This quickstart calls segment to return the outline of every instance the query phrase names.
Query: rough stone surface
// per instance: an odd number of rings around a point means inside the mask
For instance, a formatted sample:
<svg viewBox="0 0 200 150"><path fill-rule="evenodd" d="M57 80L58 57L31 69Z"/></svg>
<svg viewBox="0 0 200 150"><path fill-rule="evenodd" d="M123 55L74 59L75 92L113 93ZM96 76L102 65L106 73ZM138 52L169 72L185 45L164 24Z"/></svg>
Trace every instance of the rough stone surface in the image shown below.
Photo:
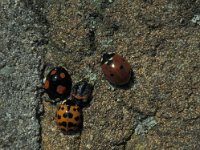
<svg viewBox="0 0 200 150"><path fill-rule="evenodd" d="M37 15L32 9L31 11L31 5L20 1L4 1L6 0L0 2L0 90L0 138L0 149L32 149L36 150L41 148L40 141L41 141L39 119L39 115L41 112L40 105L40 99L39 94L37 90L40 85L41 87L41 77L42 57L43 52L38 53L43 49L39 45L39 41L42 41L43 37L42 33L46 30L42 23L38 20Z"/></svg>
<svg viewBox="0 0 200 150"><path fill-rule="evenodd" d="M1 61L0 72L2 91L0 128L1 132L1 148L20 148L47 149L101 150L105 149L122 150L145 149L198 149L200 145L200 71L200 38L198 18L194 21L194 16L200 14L200 1L162 0L142 0L128 1L122 0L114 1L110 0L86 1L73 0L31 1L20 1L11 2L4 0L1 5L0 22ZM42 97L45 112L39 117L39 94L35 87L40 87L40 78L46 75L51 68L58 65L65 66L73 78L73 84L84 78L95 84L93 98L89 107L83 109L84 120L82 132L71 135L65 135L57 128L53 119L56 107L44 101L49 98L45 93ZM134 74L134 82L125 89L113 87L106 81L101 72L100 57L103 52L115 52L124 56L131 64ZM47 38L42 38L48 31Z"/></svg>

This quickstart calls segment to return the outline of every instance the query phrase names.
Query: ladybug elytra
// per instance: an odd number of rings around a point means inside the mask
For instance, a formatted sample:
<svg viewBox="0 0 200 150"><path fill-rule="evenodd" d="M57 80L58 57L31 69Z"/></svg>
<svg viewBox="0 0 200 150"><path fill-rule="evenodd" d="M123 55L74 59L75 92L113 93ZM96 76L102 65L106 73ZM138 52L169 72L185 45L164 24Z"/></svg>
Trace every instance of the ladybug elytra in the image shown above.
<svg viewBox="0 0 200 150"><path fill-rule="evenodd" d="M55 117L55 120L58 126L61 130L66 132L73 131L77 131L81 129L82 127L82 109L75 103L71 100L67 100L62 103L63 104L58 105Z"/></svg>

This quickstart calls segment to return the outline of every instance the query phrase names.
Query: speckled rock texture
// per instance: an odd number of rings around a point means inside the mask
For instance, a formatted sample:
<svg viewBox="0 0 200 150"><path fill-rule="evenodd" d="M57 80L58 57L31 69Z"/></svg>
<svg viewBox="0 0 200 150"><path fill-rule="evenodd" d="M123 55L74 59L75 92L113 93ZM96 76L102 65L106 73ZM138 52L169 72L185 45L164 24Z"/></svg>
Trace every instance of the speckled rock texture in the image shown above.
<svg viewBox="0 0 200 150"><path fill-rule="evenodd" d="M41 139L40 132L39 115L42 111L40 103L40 99L39 94L37 90L41 85L42 54L43 54L41 44L41 40L42 42L45 36L41 33L46 30L44 25L42 25L42 21L39 20L39 16L31 9L31 5L27 3L22 2L18 1L6 1L4 0L0 2L0 90L0 113L0 149L6 149L4 150L13 149L34 149L32 150L40 149L41 145L40 143Z"/></svg>
<svg viewBox="0 0 200 150"><path fill-rule="evenodd" d="M1 4L0 15L0 49L1 57L0 68L1 100L0 148L5 149L31 149L58 150L62 149L79 150L107 150L178 149L198 149L200 145L200 43L200 27L199 23L200 7L200 1L164 0L137 0L133 1L117 0L80 1L76 0L26 1L21 0L12 2L4 0ZM68 135L63 134L57 127L54 120L56 106L44 101L49 99L46 94L40 95L41 80L51 68L58 65L63 66L67 69L71 76L74 84L84 78L94 85L93 98L89 106L83 109L83 131ZM127 88L119 88L111 86L105 79L101 71L100 58L103 52L115 52L125 57L131 65L134 73L133 82ZM40 97L43 103L40 104Z"/></svg>

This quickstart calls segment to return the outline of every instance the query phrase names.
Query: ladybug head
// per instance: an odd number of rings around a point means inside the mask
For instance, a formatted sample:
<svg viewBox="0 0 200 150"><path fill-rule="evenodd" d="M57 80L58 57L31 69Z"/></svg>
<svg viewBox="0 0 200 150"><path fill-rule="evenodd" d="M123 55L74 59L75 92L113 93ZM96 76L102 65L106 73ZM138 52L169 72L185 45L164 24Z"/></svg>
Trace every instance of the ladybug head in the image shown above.
<svg viewBox="0 0 200 150"><path fill-rule="evenodd" d="M62 103L62 104L70 106L75 106L77 104L75 102L70 99L66 99L68 100L64 100Z"/></svg>
<svg viewBox="0 0 200 150"><path fill-rule="evenodd" d="M110 61L112 61L112 57L116 54L114 53L104 53L101 58L101 65L106 64Z"/></svg>

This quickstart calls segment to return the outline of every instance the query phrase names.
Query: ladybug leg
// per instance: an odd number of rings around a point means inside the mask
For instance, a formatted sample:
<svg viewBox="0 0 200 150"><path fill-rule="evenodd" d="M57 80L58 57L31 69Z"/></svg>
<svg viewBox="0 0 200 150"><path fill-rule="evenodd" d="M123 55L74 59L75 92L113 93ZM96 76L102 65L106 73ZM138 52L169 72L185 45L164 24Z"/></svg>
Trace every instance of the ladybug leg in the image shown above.
<svg viewBox="0 0 200 150"><path fill-rule="evenodd" d="M64 104L68 101L66 100L65 100L60 103L63 104Z"/></svg>
<svg viewBox="0 0 200 150"><path fill-rule="evenodd" d="M45 93L45 89L42 87L36 87L36 92L37 90L38 94L44 94Z"/></svg>
<svg viewBox="0 0 200 150"><path fill-rule="evenodd" d="M55 107L52 106L51 110L52 108L52 121L56 120L56 118Z"/></svg>
<svg viewBox="0 0 200 150"><path fill-rule="evenodd" d="M54 101L54 103L56 103L60 101L59 97L58 99L57 97Z"/></svg>
<svg viewBox="0 0 200 150"><path fill-rule="evenodd" d="M55 104L61 100L57 98L58 99L45 99L45 102L48 102L53 105L57 105Z"/></svg>
<svg viewBox="0 0 200 150"><path fill-rule="evenodd" d="M56 114L54 114L53 118L52 116L52 121L56 120Z"/></svg>

